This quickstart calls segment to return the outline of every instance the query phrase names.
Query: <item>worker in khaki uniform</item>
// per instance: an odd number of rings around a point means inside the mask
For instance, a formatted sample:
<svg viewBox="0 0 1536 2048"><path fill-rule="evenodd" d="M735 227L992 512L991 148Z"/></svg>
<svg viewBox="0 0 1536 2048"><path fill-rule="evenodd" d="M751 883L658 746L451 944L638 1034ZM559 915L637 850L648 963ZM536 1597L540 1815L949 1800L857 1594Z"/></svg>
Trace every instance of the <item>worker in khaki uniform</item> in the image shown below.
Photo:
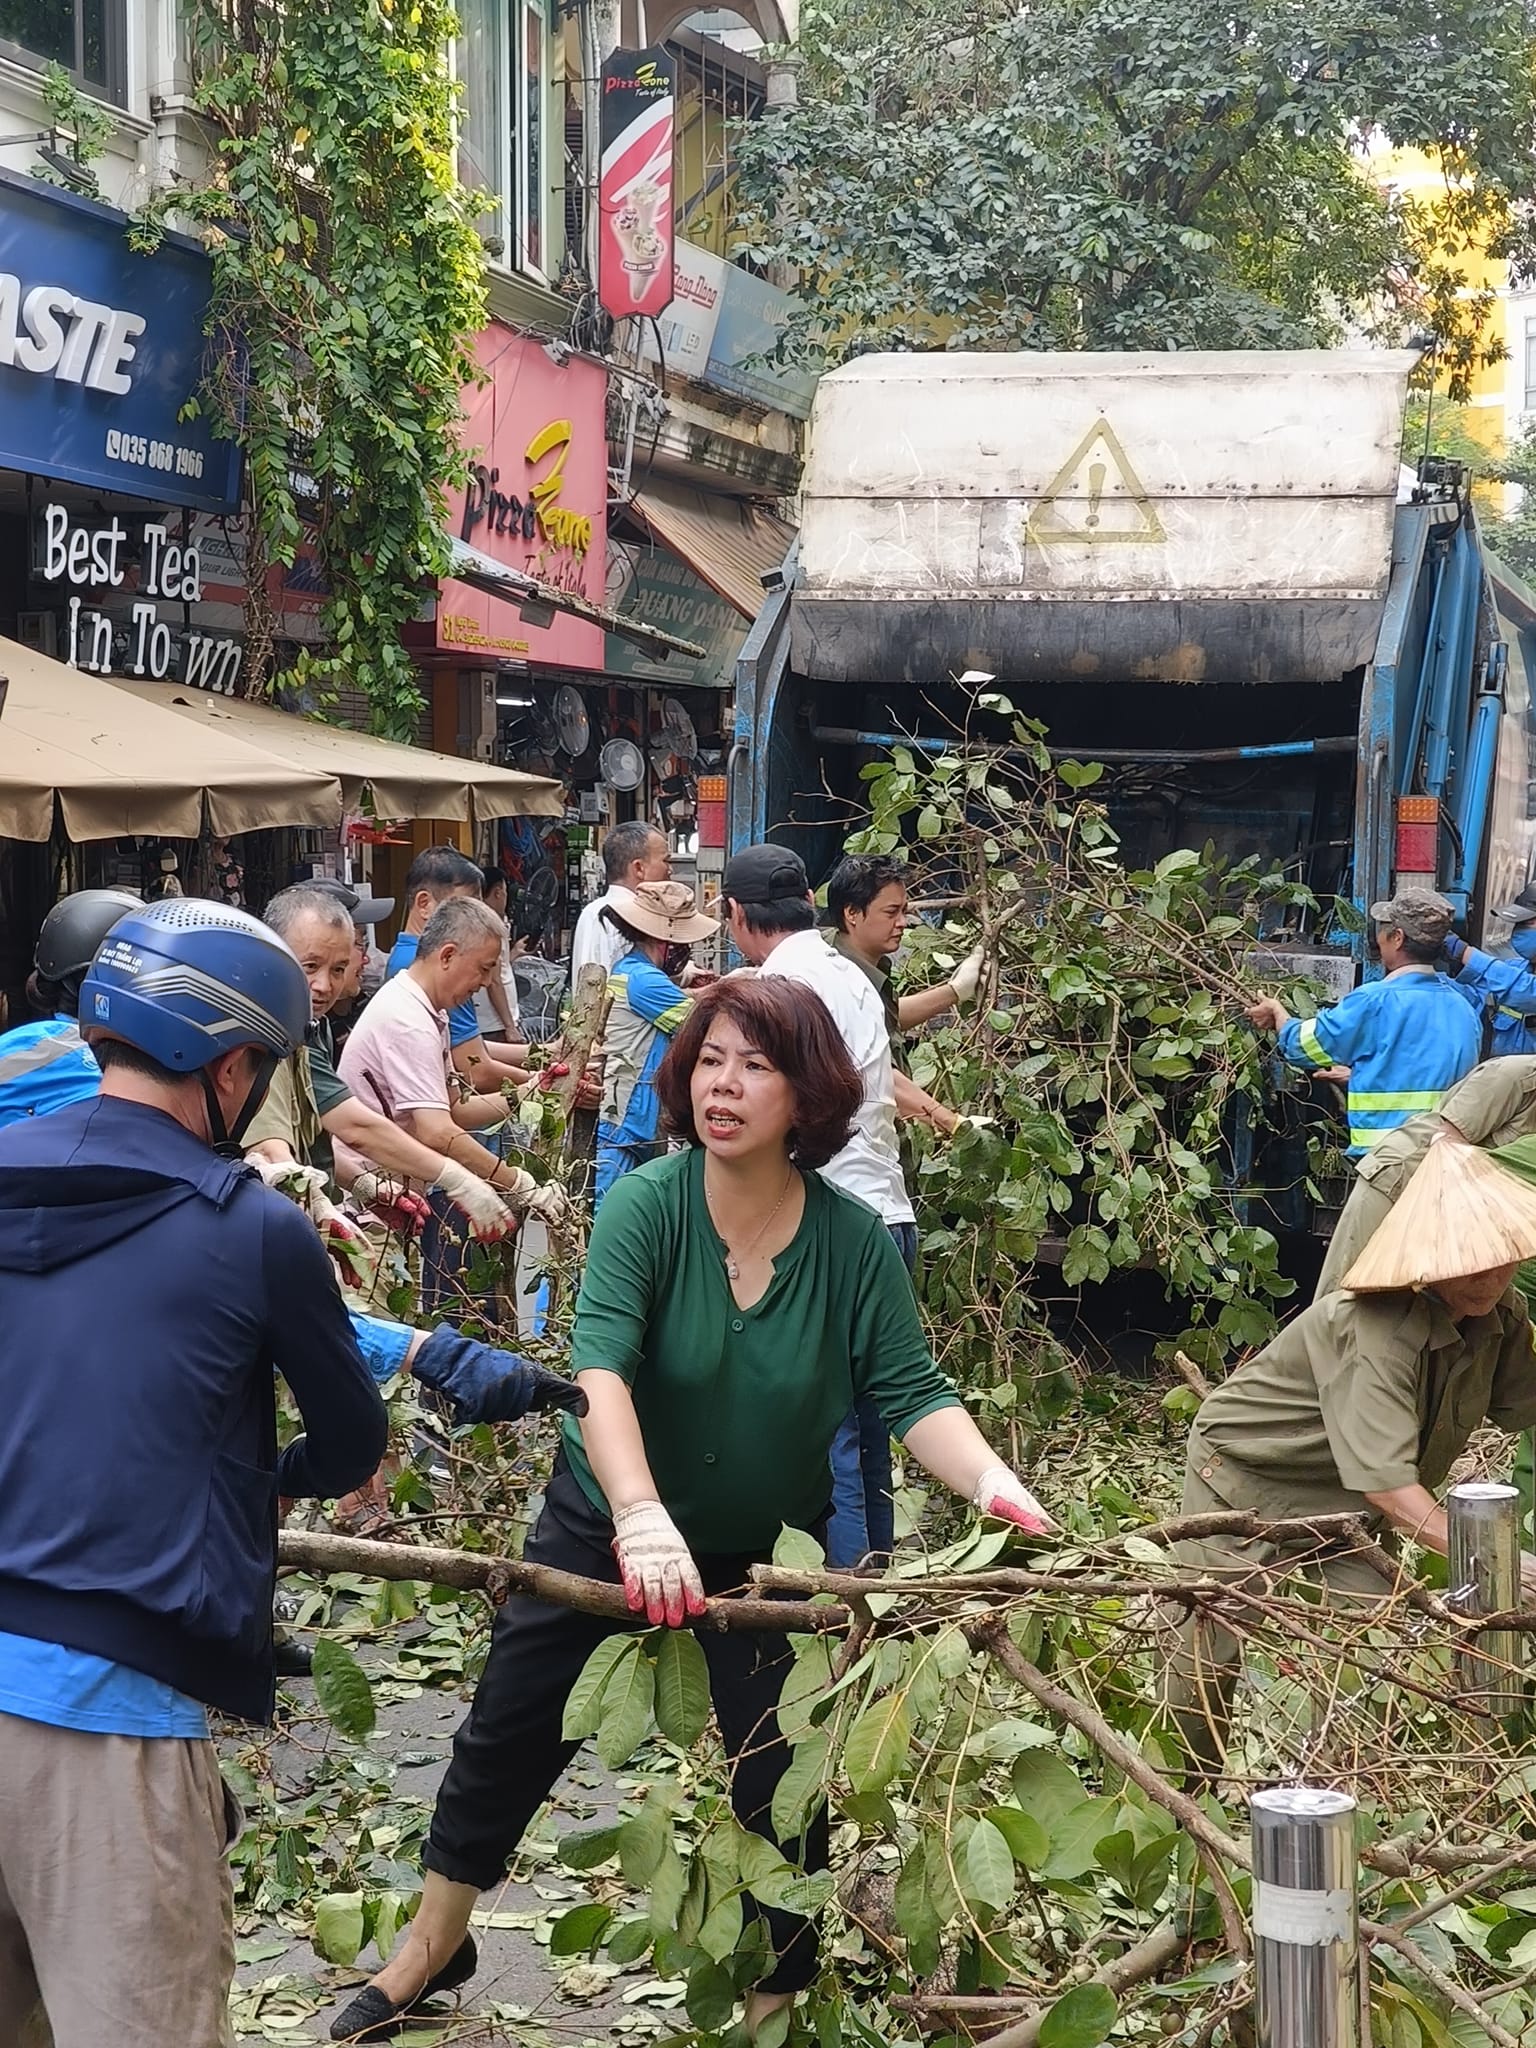
<svg viewBox="0 0 1536 2048"><path fill-rule="evenodd" d="M1536 1359L1525 1302L1511 1286L1519 1259L1536 1255L1536 1192L1478 1150L1447 1135L1431 1145L1409 1186L1347 1273L1345 1287L1316 1301L1207 1397L1190 1432L1183 1506L1187 1515L1237 1508L1274 1520L1342 1513L1360 1514L1388 1540L1402 1535L1442 1555L1447 1549L1447 1518L1434 1495L1484 1421L1511 1433L1536 1425ZM1206 1617L1192 1616L1181 1626L1166 1701L1189 1754L1208 1778L1219 1772L1241 1646L1230 1630ZM1322 1582L1335 1602L1353 1605L1383 1597L1384 1583L1363 1556L1212 1537L1178 1544L1175 1555L1186 1569L1236 1579L1290 1569ZM1525 1588L1536 1595L1536 1559L1526 1559Z"/></svg>
<svg viewBox="0 0 1536 2048"><path fill-rule="evenodd" d="M1315 1299L1336 1290L1421 1163L1434 1137L1447 1130L1473 1144L1499 1148L1536 1133L1536 1056L1504 1056L1483 1061L1449 1090L1434 1113L1417 1116L1385 1136L1377 1147L1358 1162L1355 1183L1336 1226L1318 1282Z"/></svg>

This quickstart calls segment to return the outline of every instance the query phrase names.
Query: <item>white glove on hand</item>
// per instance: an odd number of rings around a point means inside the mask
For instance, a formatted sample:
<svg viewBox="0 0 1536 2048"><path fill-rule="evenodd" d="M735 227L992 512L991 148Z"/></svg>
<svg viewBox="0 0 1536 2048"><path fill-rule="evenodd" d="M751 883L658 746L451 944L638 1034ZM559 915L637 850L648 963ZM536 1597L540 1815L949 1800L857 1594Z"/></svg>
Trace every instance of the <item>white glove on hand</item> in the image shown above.
<svg viewBox="0 0 1536 2048"><path fill-rule="evenodd" d="M955 994L957 1005L964 1005L974 998L978 989L985 960L985 947L978 943L948 978L948 984Z"/></svg>
<svg viewBox="0 0 1536 2048"><path fill-rule="evenodd" d="M513 1208L539 1217L549 1225L558 1226L566 1220L570 1212L570 1202L562 1185L557 1182L538 1183L530 1173L517 1168L512 1186L503 1192Z"/></svg>
<svg viewBox="0 0 1536 2048"><path fill-rule="evenodd" d="M981 1473L971 1496L972 1504L984 1515L1009 1521L1029 1533L1040 1535L1054 1532L1057 1526L1034 1496L1006 1466L996 1465Z"/></svg>
<svg viewBox="0 0 1536 2048"><path fill-rule="evenodd" d="M371 1208L382 1199L387 1203L392 1202L404 1191L401 1182L371 1170L365 1170L357 1174L348 1192L356 1204L363 1209Z"/></svg>
<svg viewBox="0 0 1536 2048"><path fill-rule="evenodd" d="M470 1221L473 1235L477 1240L488 1241L505 1237L513 1229L514 1219L511 1211L489 1183L455 1162L445 1159L433 1186L440 1189Z"/></svg>
<svg viewBox="0 0 1536 2048"><path fill-rule="evenodd" d="M682 1626L687 1617L704 1614L706 1606L703 1584L689 1548L661 1502L647 1501L614 1511L614 1552L619 1565L628 1607L634 1612L644 1611L651 1625Z"/></svg>
<svg viewBox="0 0 1536 2048"><path fill-rule="evenodd" d="M356 1227L330 1199L326 1191L328 1178L321 1170L292 1161L274 1162L256 1157L247 1162L255 1167L266 1185L295 1202L324 1234L343 1242L356 1242L360 1234Z"/></svg>

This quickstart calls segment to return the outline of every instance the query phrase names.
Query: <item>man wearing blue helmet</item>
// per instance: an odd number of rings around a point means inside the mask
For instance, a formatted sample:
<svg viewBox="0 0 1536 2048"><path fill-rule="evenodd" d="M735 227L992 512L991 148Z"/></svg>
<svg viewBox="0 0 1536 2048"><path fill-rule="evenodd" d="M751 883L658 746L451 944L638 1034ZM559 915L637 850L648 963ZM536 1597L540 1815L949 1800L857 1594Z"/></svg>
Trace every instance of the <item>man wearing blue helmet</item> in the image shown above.
<svg viewBox="0 0 1536 2048"><path fill-rule="evenodd" d="M278 1495L333 1497L362 1482L383 1454L388 1423L319 1241L301 1213L218 1147L237 1144L276 1063L302 1041L310 1010L303 973L283 942L243 911L175 898L123 916L81 986L80 1021L102 1070L100 1094L0 1130L0 1400L8 1419L0 1440L0 2039L52 2038L55 2048L162 2048L164 2042L227 2043L233 1904L223 1853L240 1826L208 1736L207 1708L262 1722L273 1704L272 1617ZM288 1381L305 1433L278 1452L273 1373Z"/></svg>

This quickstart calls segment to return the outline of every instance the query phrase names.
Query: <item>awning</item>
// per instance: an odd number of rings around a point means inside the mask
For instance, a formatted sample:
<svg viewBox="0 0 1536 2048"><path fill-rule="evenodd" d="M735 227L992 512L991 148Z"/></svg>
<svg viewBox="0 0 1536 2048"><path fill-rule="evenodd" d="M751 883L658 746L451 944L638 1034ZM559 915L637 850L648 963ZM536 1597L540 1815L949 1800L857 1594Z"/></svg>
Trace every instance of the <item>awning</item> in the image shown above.
<svg viewBox="0 0 1536 2048"><path fill-rule="evenodd" d="M554 780L391 741L282 710L271 704L216 695L190 687L154 682L116 681L114 687L205 732L226 734L294 765L336 778L348 809L358 809L367 796L376 817L392 819L429 818L483 822L513 815L558 816L565 810L562 787Z"/></svg>
<svg viewBox="0 0 1536 2048"><path fill-rule="evenodd" d="M51 836L56 800L69 838L76 842L142 834L193 839L206 827L221 837L276 826L339 826L343 794L335 774L260 750L224 727L198 731L173 714L136 702L109 682L0 637L0 670L9 684L0 736L0 836L42 843Z"/></svg>
<svg viewBox="0 0 1536 2048"><path fill-rule="evenodd" d="M668 482L652 482L636 493L626 510L646 527L652 537L671 549L706 583L748 620L756 619L764 600L763 575L781 568L795 537L795 528L749 502Z"/></svg>
<svg viewBox="0 0 1536 2048"><path fill-rule="evenodd" d="M544 583L472 547L469 543L449 534L444 536L451 552L450 578L529 611L545 610L570 615L625 638L661 659L674 651L701 660L707 652L702 646L595 604L580 595Z"/></svg>

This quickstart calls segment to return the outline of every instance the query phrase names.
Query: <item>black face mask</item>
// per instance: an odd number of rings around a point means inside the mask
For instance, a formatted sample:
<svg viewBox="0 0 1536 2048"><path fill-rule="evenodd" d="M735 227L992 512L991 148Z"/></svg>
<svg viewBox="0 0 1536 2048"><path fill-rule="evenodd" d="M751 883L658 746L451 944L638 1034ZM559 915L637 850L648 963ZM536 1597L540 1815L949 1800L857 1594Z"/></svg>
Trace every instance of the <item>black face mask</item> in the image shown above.
<svg viewBox="0 0 1536 2048"><path fill-rule="evenodd" d="M202 1087L209 1120L211 1149L220 1157L238 1160L243 1158L243 1137L265 1100L279 1060L277 1054L261 1051L252 1083L232 1125L226 1125L217 1094L206 1070L200 1070L198 1077Z"/></svg>
<svg viewBox="0 0 1536 2048"><path fill-rule="evenodd" d="M675 944L668 946L664 962L663 970L670 979L678 980L691 961L691 948L686 945Z"/></svg>

